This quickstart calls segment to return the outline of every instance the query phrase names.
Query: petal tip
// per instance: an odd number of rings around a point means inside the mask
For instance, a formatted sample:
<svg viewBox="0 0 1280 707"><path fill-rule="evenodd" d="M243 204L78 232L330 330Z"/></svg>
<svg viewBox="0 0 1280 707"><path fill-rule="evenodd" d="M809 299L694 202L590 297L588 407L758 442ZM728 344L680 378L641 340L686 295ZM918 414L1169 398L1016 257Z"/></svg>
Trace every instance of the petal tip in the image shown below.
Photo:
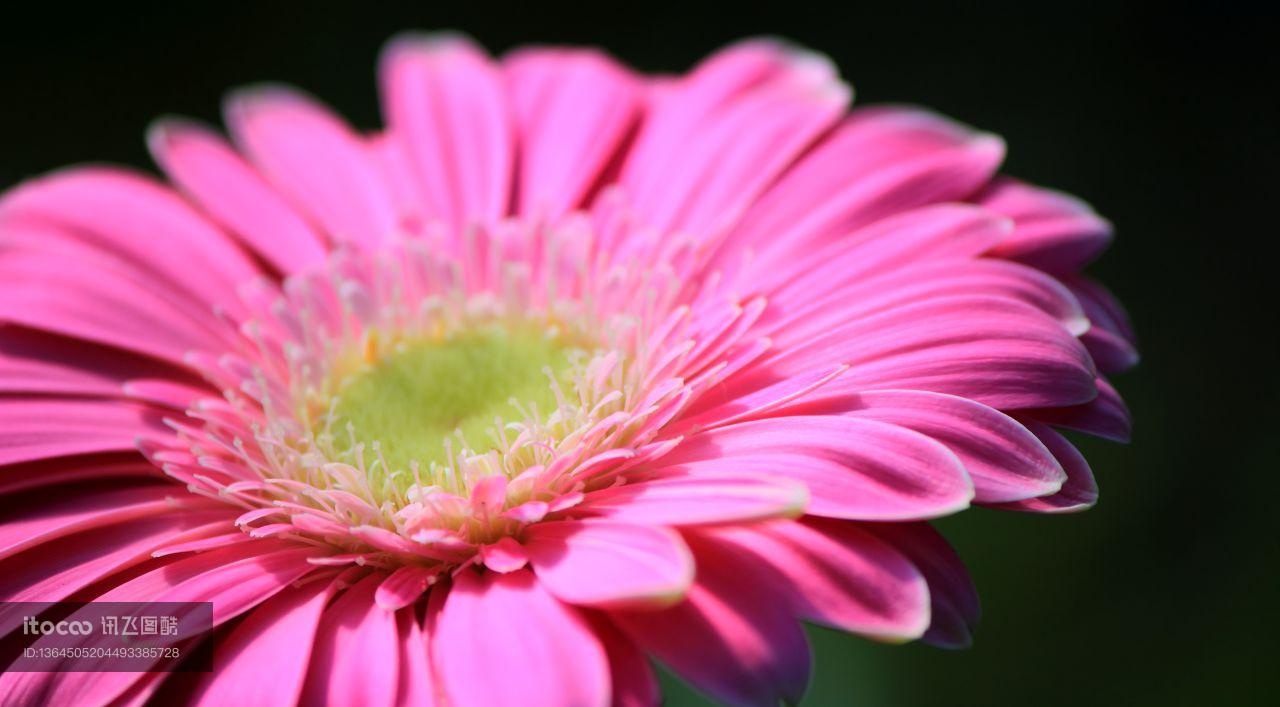
<svg viewBox="0 0 1280 707"><path fill-rule="evenodd" d="M379 60L379 66L384 70L401 59L408 57L441 57L450 54L468 53L486 55L485 51L475 39L462 30L446 30L430 31L414 30L401 32L395 35L384 44Z"/></svg>

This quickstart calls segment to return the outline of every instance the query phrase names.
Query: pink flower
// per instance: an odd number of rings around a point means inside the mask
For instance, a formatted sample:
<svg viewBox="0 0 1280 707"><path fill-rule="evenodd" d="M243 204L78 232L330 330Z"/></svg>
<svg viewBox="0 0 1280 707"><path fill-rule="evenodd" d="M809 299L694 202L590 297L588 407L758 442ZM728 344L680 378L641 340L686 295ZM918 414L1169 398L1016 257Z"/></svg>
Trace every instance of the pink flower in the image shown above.
<svg viewBox="0 0 1280 707"><path fill-rule="evenodd" d="M883 640L966 646L979 609L974 589L956 555L926 521L976 504L1038 513L1086 509L1097 497L1089 466L1057 427L1125 440L1129 414L1104 375L1137 362L1123 310L1080 270L1110 242L1110 226L1076 199L997 176L1003 141L915 108L847 109L851 94L823 57L765 40L725 48L681 78L642 78L591 49L524 49L494 62L466 38L433 35L393 41L380 66L386 130L361 135L312 98L280 86L235 93L226 107L234 147L203 125L166 119L149 132L151 151L174 186L120 168L78 167L20 184L0 204L0 492L8 509L0 538L0 600L212 601L218 630L213 673L3 673L0 691L7 703L95 704L173 694L212 704L640 705L658 700L650 656L719 701L766 705L800 699L810 674L803 620Z"/></svg>

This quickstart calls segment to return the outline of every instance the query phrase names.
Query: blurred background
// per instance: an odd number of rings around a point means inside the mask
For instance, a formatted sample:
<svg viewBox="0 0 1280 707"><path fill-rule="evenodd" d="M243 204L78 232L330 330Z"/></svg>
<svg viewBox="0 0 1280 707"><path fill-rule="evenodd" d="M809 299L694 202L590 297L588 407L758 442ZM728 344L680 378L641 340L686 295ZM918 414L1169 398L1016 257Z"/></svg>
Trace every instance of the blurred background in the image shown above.
<svg viewBox="0 0 1280 707"><path fill-rule="evenodd" d="M1010 147L1006 172L1080 195L1116 224L1117 243L1093 269L1130 307L1145 360L1117 381L1137 420L1132 445L1082 442L1103 490L1099 505L1083 515L1048 517L975 510L939 523L967 561L984 600L984 618L972 650L950 653L921 645L884 646L824 631L813 631L816 674L805 705L1280 704L1280 550L1274 517L1280 493L1280 424L1275 253L1278 172L1275 99L1280 16L1273 10L1230 2L1149 9L1123 5L944 8L896 2L820 10L786 2L778 9L601 3L574 9L539 3L273 3L180 5L25 3L20 17L10 8L0 28L0 188L71 162L110 161L151 169L141 135L159 113L181 113L217 122L220 96L230 87L269 79L297 84L326 99L361 128L378 125L373 66L381 42L400 29L456 28L469 32L496 53L525 42L595 43L645 71L681 71L719 45L749 34L783 35L830 55L857 90L858 103L917 102L1005 137ZM668 678L668 705L706 704L702 698Z"/></svg>

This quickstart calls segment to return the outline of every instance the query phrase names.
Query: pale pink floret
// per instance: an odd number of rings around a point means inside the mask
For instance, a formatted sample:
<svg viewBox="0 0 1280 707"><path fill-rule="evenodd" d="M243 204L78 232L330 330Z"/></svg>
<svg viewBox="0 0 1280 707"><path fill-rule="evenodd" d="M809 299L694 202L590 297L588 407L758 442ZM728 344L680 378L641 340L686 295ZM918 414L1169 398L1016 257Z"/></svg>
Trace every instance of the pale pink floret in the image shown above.
<svg viewBox="0 0 1280 707"><path fill-rule="evenodd" d="M213 673L3 673L0 694L13 703L94 704L175 694L208 704L641 705L659 700L651 656L719 701L766 706L801 698L811 669L802 620L886 640L967 646L979 614L976 593L957 555L926 521L976 504L1041 513L1087 509L1098 497L1090 467L1058 428L1127 440L1129 413L1106 377L1137 363L1132 330L1114 297L1079 271L1111 241L1110 225L1077 199L997 176L1003 141L914 107L848 108L850 93L826 59L770 40L737 43L676 80L640 77L595 50L531 47L495 62L464 36L440 35L393 40L379 67L386 130L362 135L310 96L282 86L236 92L225 109L230 141L201 124L169 119L152 127L148 144L173 186L119 168L74 168L18 185L0 200L0 495L0 600L212 601L220 631ZM300 413L327 400L326 382L353 351L378 351L385 334L508 320L552 321L591 338L594 350L551 411L529 411L486 450L461 449L445 465L377 475L379 449L346 448Z"/></svg>

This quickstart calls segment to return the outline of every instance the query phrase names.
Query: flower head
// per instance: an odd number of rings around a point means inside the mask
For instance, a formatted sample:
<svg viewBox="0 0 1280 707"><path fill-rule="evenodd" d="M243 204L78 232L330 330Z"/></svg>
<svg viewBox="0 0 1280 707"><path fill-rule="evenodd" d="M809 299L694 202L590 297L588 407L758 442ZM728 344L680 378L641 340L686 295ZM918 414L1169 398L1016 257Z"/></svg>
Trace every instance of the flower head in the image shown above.
<svg viewBox="0 0 1280 707"><path fill-rule="evenodd" d="M1103 376L1137 361L1122 309L1079 270L1109 243L1110 226L1074 198L996 176L1004 143L923 110L893 107L848 110L850 92L823 58L774 41L747 41L720 51L682 78L645 79L592 49L525 49L494 62L464 37L435 35L394 40L380 66L386 129L361 135L312 98L285 87L259 87L232 95L226 113L234 146L198 123L165 119L149 132L151 151L173 186L118 168L78 168L36 179L5 194L0 208L0 494L8 508L0 551L0 600L212 601L217 632L213 673L4 673L0 693L17 701L138 701L169 690L209 703L641 704L657 700L650 656L721 701L760 705L800 699L809 674L802 620L881 639L965 646L978 613L975 593L954 552L925 521L977 504L1040 513L1088 508L1097 494L1087 463L1055 427L1125 439L1129 415Z"/></svg>

